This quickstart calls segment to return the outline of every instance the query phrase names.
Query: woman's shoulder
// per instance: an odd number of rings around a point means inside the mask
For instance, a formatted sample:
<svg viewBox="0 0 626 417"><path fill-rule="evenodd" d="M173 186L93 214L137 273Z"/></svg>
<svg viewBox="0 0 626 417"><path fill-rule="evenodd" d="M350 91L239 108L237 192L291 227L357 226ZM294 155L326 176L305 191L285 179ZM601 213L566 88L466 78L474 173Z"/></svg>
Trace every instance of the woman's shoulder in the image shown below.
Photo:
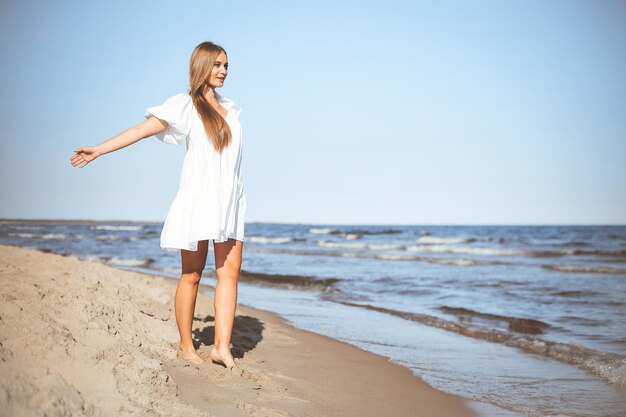
<svg viewBox="0 0 626 417"><path fill-rule="evenodd" d="M186 92L181 92L170 96L165 100L164 105L170 107L178 109L185 111L190 111L193 106L193 102L191 96Z"/></svg>

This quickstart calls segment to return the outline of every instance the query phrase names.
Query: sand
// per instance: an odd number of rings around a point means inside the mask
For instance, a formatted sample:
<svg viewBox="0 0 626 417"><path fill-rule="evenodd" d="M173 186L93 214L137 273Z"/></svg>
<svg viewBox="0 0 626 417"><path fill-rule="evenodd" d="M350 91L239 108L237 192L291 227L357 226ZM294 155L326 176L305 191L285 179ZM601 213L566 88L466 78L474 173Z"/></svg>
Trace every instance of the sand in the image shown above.
<svg viewBox="0 0 626 417"><path fill-rule="evenodd" d="M392 363L386 358L324 336L293 327L278 315L242 305L238 305L232 341L237 368L231 371L210 361L209 354L213 340L213 298L203 294L198 295L193 333L199 355L208 362L196 366L177 357L178 336L173 308L173 299L177 281L168 278L121 270L102 264L30 249L0 245L0 407L3 416L195 416L238 417L329 416L459 417L476 415L462 398L436 390L412 374L408 369Z"/></svg>

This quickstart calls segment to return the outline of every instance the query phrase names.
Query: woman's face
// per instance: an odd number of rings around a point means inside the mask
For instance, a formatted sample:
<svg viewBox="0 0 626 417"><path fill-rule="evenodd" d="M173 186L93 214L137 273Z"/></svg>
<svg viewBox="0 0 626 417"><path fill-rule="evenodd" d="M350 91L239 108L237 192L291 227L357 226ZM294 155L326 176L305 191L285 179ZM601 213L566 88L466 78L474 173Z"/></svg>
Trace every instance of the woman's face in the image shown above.
<svg viewBox="0 0 626 417"><path fill-rule="evenodd" d="M224 81L227 75L228 69L228 62L226 54L222 51L217 57L215 61L213 66L209 83L210 83L211 87L216 88L222 87L224 85Z"/></svg>

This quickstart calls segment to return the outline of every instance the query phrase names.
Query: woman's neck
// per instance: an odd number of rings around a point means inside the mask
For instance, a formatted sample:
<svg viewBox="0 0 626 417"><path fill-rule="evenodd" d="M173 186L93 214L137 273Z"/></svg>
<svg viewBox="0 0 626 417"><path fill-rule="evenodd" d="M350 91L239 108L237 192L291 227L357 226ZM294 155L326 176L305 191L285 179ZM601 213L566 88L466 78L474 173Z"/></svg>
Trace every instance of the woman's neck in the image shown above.
<svg viewBox="0 0 626 417"><path fill-rule="evenodd" d="M205 93L205 97L209 102L213 103L217 102L217 93L216 93L214 88L209 88Z"/></svg>

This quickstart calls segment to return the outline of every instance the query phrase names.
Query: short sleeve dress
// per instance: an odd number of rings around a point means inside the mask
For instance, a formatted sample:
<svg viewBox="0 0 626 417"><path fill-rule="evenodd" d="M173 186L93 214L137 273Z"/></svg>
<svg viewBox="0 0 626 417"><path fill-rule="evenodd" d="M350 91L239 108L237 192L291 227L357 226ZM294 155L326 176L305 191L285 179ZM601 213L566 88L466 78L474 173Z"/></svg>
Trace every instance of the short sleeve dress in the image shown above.
<svg viewBox="0 0 626 417"><path fill-rule="evenodd" d="M228 111L225 119L232 132L232 141L220 154L216 151L206 134L203 124L188 93L180 93L170 97L161 105L147 108L144 116L148 118L154 116L167 122L169 127L154 136L166 144L186 145L186 152L183 161L178 190L170 207L161 233L160 246L165 252L178 252L182 249L196 251L199 240L211 240L222 243L230 238L243 241L246 209L246 200L241 172L242 150L242 129L238 119L242 109L231 100L215 92L216 99Z"/></svg>

